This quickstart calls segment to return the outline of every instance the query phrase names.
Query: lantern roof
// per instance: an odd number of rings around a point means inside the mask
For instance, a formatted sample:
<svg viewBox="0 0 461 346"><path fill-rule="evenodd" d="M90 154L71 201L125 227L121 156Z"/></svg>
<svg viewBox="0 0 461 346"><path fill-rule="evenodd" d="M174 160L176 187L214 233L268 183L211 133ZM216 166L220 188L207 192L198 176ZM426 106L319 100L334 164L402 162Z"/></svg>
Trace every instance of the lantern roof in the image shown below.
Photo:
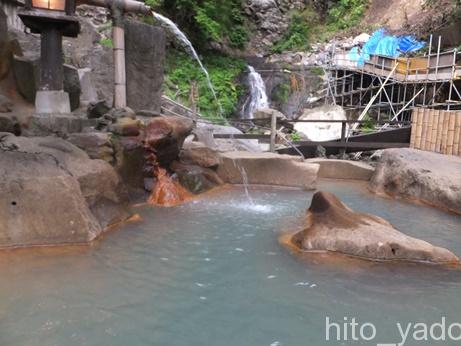
<svg viewBox="0 0 461 346"><path fill-rule="evenodd" d="M62 32L63 36L73 37L77 37L80 31L80 24L75 16L66 15L64 12L36 9L29 10L23 10L18 13L18 15L27 27L31 29L32 33L40 33L51 25L57 27Z"/></svg>

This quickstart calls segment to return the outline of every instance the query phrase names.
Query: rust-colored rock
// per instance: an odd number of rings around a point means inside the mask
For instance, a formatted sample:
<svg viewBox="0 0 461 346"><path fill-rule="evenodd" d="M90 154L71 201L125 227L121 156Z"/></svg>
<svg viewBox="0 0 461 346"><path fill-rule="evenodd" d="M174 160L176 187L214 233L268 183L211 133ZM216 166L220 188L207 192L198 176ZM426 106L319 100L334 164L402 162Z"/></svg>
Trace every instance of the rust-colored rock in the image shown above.
<svg viewBox="0 0 461 346"><path fill-rule="evenodd" d="M296 234L292 237L292 242L300 249L306 251L330 251L372 260L393 260L417 262L441 263L459 263L459 258L447 249L434 246L424 241L404 235L393 227L390 223L379 217L367 214L354 212L345 205L333 194L326 192L317 192L314 196L307 214L307 226L303 231Z"/></svg>
<svg viewBox="0 0 461 346"><path fill-rule="evenodd" d="M192 121L177 117L163 117L153 119L146 127L144 143L145 157L146 160L145 173L154 177L156 182L148 203L161 206L169 207L181 204L191 198L192 194L187 191L180 183L171 176L167 170L173 161L178 158L182 146L186 137L191 133L193 124Z"/></svg>
<svg viewBox="0 0 461 346"><path fill-rule="evenodd" d="M188 192L185 188L180 185L180 183L172 178L165 169L161 168L155 171L155 176L157 181L150 197L148 203L159 206L167 207L171 207L182 204L191 198L192 194Z"/></svg>
<svg viewBox="0 0 461 346"><path fill-rule="evenodd" d="M159 117L150 121L145 130L145 149L150 152L154 153L159 164L163 167L168 167L178 156L185 139L192 131L193 123L187 119L176 117Z"/></svg>

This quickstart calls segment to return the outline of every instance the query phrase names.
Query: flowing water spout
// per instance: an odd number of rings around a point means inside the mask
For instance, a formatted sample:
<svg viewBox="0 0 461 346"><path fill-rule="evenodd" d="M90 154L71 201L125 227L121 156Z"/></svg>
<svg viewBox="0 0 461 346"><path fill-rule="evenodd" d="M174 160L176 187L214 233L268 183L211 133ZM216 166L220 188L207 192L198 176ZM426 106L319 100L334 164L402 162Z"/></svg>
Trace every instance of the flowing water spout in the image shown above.
<svg viewBox="0 0 461 346"><path fill-rule="evenodd" d="M223 114L222 106L218 100L217 95L214 88L207 70L204 66L195 49L190 41L186 36L177 26L174 22L167 18L155 12L152 12L154 18L161 22L165 26L168 28L183 45L190 55L196 60L204 74L205 74L208 86L211 91L216 102L219 108L220 116L224 115Z"/></svg>
<svg viewBox="0 0 461 346"><path fill-rule="evenodd" d="M256 110L260 109L269 108L269 102L268 97L266 91L266 87L261 75L251 66L248 66L249 72L248 77L248 81L250 88L250 99L249 104L244 106L243 114L245 118L249 119L253 119L254 114Z"/></svg>

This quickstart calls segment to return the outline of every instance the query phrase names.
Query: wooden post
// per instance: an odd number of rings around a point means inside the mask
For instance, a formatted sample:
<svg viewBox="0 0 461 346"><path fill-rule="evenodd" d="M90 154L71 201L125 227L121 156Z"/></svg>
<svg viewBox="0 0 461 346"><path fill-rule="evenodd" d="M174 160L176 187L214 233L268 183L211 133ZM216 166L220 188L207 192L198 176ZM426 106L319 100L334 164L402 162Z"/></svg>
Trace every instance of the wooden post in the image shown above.
<svg viewBox="0 0 461 346"><path fill-rule="evenodd" d="M347 125L345 121L342 122L341 137L341 143L343 146L340 150L340 158L343 158L345 154L346 150L346 133Z"/></svg>
<svg viewBox="0 0 461 346"><path fill-rule="evenodd" d="M448 129L450 112L446 111L443 111L444 115L443 124L442 137L441 148L441 152L442 154L446 154L447 153L448 137Z"/></svg>
<svg viewBox="0 0 461 346"><path fill-rule="evenodd" d="M424 110L420 108L418 108L417 111L418 116L417 117L416 137L415 148L417 149L421 149L422 135L422 129L424 113Z"/></svg>
<svg viewBox="0 0 461 346"><path fill-rule="evenodd" d="M62 40L62 34L58 28L50 25L41 32L41 55L40 62L41 66L40 85L39 89L45 91L59 91L63 90L63 63Z"/></svg>
<svg viewBox="0 0 461 346"><path fill-rule="evenodd" d="M424 109L423 112L423 121L421 139L421 147L420 145L421 150L426 150L426 146L428 135L428 122L430 111L429 109Z"/></svg>
<svg viewBox="0 0 461 346"><path fill-rule="evenodd" d="M431 149L433 127L434 111L432 108L428 113L428 124L426 140L425 149L426 151L430 151Z"/></svg>
<svg viewBox="0 0 461 346"><path fill-rule="evenodd" d="M448 127L447 142L447 154L449 155L453 155L454 138L456 114L455 112L450 112L449 115Z"/></svg>
<svg viewBox="0 0 461 346"><path fill-rule="evenodd" d="M432 111L431 124L432 122L431 136L431 140L430 151L435 151L435 142L437 138L437 127L439 120L439 111L438 111L434 109Z"/></svg>
<svg viewBox="0 0 461 346"><path fill-rule="evenodd" d="M275 112L272 112L271 119L271 127L270 148L270 152L275 152L276 133L277 128L276 123L277 125L277 116Z"/></svg>
<svg viewBox="0 0 461 346"><path fill-rule="evenodd" d="M415 148L416 138L417 118L417 109L415 109L412 111L412 115L411 132L410 147L413 148Z"/></svg>
<svg viewBox="0 0 461 346"><path fill-rule="evenodd" d="M453 154L454 155L460 155L461 153L461 112L459 111L454 114L456 114L454 139Z"/></svg>

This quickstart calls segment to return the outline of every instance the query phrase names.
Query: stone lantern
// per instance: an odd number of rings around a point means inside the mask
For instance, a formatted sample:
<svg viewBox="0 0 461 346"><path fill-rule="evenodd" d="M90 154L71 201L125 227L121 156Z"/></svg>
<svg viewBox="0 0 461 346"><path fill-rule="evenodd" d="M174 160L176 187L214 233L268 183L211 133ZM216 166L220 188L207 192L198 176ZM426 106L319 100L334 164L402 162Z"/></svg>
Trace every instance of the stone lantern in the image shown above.
<svg viewBox="0 0 461 346"><path fill-rule="evenodd" d="M32 33L39 33L41 36L40 80L35 103L37 114L61 114L70 113L70 108L69 95L63 91L63 81L64 80L62 38L63 36L72 37L77 37L80 31L80 26L78 21L74 14L76 6L75 0L26 0L24 9L18 15L24 23L26 27L30 28Z"/></svg>

